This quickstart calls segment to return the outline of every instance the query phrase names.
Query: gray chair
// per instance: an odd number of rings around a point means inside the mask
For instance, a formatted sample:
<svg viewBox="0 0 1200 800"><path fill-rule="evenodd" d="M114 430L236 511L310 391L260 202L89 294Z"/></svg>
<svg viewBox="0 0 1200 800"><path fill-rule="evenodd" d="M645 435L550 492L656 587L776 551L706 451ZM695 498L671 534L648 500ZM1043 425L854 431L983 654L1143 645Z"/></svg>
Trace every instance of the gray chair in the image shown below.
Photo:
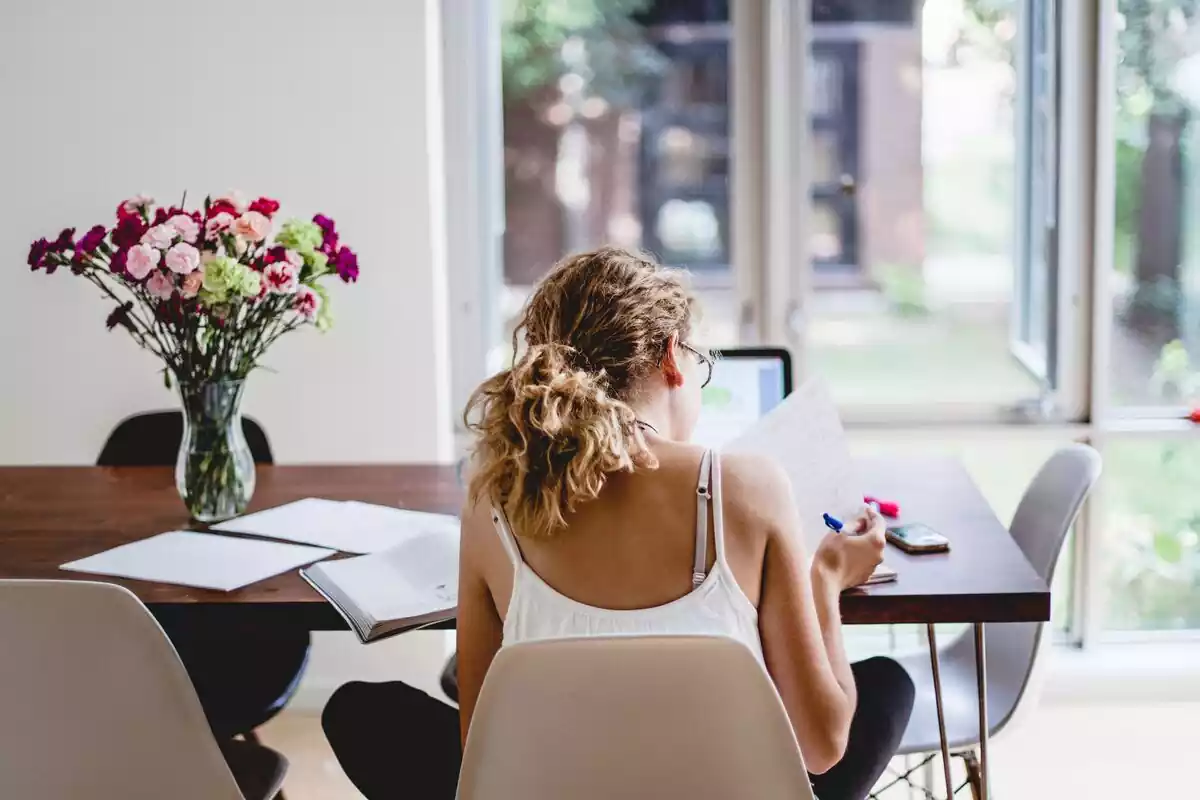
<svg viewBox="0 0 1200 800"><path fill-rule="evenodd" d="M1037 573L1050 585L1066 537L1101 470L1101 458L1093 448L1077 443L1059 450L1043 465L1023 495L1010 526L1010 533ZM988 680L987 695L989 737L997 734L1011 723L1021 708L1032 708L1044 640L1044 623L995 623L987 625L985 663ZM975 751L979 744L979 720L974 629L970 629L938 653L948 746L953 755L963 759L973 796L980 797L979 768ZM916 704L897 755L927 754L916 768L920 768L941 752L930 655L920 652L898 659L916 685Z"/></svg>
<svg viewBox="0 0 1200 800"><path fill-rule="evenodd" d="M745 645L730 638L697 636L613 636L521 642L501 649L488 669L474 713L463 756L458 800L525 800L529 798L605 799L612 798L683 798L705 800L744 797L759 800L813 800L812 788L791 724L771 678Z"/></svg>
<svg viewBox="0 0 1200 800"><path fill-rule="evenodd" d="M0 798L127 800L170 798L177 800L266 800L277 796L288 762L273 750L246 741L217 744L187 674L163 632L145 606L128 589L112 584L79 581L0 580L0 761Z"/></svg>

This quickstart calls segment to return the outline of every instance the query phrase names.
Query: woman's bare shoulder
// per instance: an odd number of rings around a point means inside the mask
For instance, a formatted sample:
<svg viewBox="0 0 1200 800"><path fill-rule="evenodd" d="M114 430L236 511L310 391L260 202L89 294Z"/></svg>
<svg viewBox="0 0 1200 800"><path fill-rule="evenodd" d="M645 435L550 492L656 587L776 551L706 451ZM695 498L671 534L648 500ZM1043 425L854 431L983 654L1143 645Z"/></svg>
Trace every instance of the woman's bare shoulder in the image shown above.
<svg viewBox="0 0 1200 800"><path fill-rule="evenodd" d="M791 505L791 491L787 475L779 464L773 460L760 455L743 453L723 453L721 457L721 468L723 503L727 513L732 513L743 519L759 523L758 527L768 530L779 526L784 522Z"/></svg>

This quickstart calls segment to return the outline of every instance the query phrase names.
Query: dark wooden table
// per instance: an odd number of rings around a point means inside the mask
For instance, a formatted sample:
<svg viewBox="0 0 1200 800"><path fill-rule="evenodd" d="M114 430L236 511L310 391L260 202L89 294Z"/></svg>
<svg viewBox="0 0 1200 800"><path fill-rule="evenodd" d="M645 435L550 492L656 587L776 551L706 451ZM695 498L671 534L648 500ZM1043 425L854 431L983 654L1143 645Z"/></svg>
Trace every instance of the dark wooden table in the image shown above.
<svg viewBox="0 0 1200 800"><path fill-rule="evenodd" d="M900 572L897 582L848 593L843 598L843 619L848 624L952 622L1048 621L1051 595L959 463L951 459L911 460L894 459L862 462L863 486L873 495L900 502L905 520L923 521L950 537L953 551L942 555L909 556L889 546L885 560ZM171 470L160 468L64 468L0 468L0 578L90 579L87 575L59 570L58 565L161 532L190 526L175 489ZM260 467L252 511L311 496L363 501L429 511L457 513L463 496L453 466L310 466ZM134 591L160 618L182 614L218 617L228 625L256 626L287 622L318 630L345 630L343 619L293 571L229 593L109 577L92 578L119 583Z"/></svg>

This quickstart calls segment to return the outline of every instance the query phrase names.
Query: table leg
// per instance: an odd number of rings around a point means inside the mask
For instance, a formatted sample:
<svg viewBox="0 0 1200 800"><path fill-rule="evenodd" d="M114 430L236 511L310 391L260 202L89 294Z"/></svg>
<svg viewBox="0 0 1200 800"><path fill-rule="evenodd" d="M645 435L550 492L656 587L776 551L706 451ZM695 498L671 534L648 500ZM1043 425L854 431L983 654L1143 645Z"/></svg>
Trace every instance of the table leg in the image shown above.
<svg viewBox="0 0 1200 800"><path fill-rule="evenodd" d="M947 799L953 798L953 786L951 776L951 765L948 747L943 705L943 697L940 676L939 657L934 627L934 623L927 623L927 635L930 652L933 681L939 733Z"/></svg>
<svg viewBox="0 0 1200 800"><path fill-rule="evenodd" d="M980 772L981 800L990 800L990 786L988 766L988 746L989 730L987 708L987 687L985 653L984 623L975 623L974 627L975 639L975 654L979 708L980 766Z"/></svg>

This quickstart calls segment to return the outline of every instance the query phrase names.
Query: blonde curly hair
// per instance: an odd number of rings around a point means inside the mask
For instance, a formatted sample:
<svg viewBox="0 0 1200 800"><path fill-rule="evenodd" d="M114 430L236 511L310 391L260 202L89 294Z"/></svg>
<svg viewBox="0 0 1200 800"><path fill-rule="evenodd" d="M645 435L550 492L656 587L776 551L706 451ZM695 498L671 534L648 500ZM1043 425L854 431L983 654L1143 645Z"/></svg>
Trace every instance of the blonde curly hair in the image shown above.
<svg viewBox="0 0 1200 800"><path fill-rule="evenodd" d="M502 506L516 534L531 538L550 538L566 526L566 514L599 495L609 473L657 468L630 405L640 381L661 365L671 335L689 337L694 302L681 271L665 268L646 255L610 246L593 251L567 256L541 281L526 305L513 336L514 357L522 332L527 347L512 367L484 381L473 393L464 412L464 422L476 436L468 493L473 503L485 498Z"/></svg>

